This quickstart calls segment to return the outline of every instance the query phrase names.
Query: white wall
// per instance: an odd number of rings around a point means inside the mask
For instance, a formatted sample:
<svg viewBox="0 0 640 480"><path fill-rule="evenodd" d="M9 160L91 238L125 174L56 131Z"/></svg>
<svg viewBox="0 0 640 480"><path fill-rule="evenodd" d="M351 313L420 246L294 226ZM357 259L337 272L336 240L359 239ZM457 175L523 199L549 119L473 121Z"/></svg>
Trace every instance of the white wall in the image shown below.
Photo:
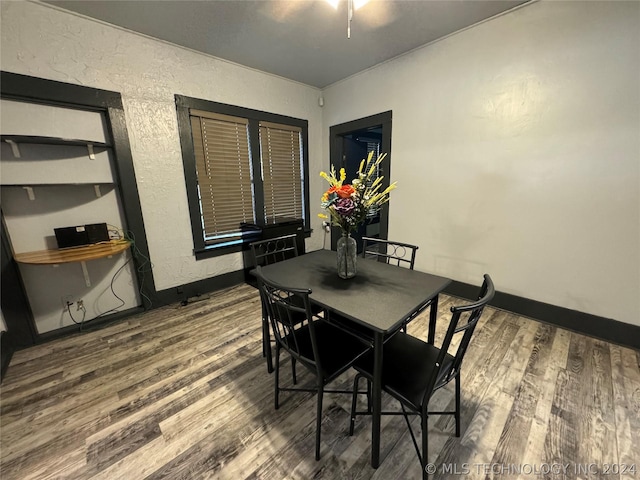
<svg viewBox="0 0 640 480"><path fill-rule="evenodd" d="M309 156L311 172L320 171L322 163L322 110L318 105L320 90L236 65L61 11L47 5L24 2L1 2L1 70L120 92L122 96L156 288L161 290L243 268L242 255L236 254L196 261L193 255L193 245L177 124L174 94L178 94L301 118L309 120ZM308 249L320 248L323 242L318 233L306 242ZM315 232L321 232L320 221L312 210L310 217ZM319 192L322 179L311 174L312 188ZM320 197L312 191L311 198Z"/></svg>
<svg viewBox="0 0 640 480"><path fill-rule="evenodd" d="M383 111L393 110L391 177L400 185L391 197L389 238L419 244L417 268L478 285L485 270L492 275L498 290L640 326L640 2L548 2L542 1L521 8L367 71L324 90L324 135L330 126Z"/></svg>

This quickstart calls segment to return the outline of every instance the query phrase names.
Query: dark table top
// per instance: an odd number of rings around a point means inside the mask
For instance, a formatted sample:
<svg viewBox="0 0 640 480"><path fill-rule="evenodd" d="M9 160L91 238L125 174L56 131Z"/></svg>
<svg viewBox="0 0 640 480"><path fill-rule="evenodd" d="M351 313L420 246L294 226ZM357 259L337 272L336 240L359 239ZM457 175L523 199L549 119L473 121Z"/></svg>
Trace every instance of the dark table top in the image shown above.
<svg viewBox="0 0 640 480"><path fill-rule="evenodd" d="M362 258L357 258L357 275L350 279L342 279L337 275L336 252L328 250L319 250L287 260L263 267L262 272L265 277L283 286L311 289L310 299L315 303L379 332L387 332L395 330L421 306L435 297L451 283L451 279Z"/></svg>

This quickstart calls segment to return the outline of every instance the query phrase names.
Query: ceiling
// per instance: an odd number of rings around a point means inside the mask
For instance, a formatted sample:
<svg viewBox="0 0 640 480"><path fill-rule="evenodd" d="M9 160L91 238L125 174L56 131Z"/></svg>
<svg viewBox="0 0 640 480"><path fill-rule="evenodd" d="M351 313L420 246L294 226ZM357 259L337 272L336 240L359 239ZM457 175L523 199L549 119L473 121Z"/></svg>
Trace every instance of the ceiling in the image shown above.
<svg viewBox="0 0 640 480"><path fill-rule="evenodd" d="M337 10L323 0L215 0L203 1L181 0L130 0L124 1L102 0L48 0L47 3L121 27L243 65L317 87L322 88L354 74L527 2L522 0L373 0L354 12L351 28L351 38L347 39L347 0L341 0Z"/></svg>

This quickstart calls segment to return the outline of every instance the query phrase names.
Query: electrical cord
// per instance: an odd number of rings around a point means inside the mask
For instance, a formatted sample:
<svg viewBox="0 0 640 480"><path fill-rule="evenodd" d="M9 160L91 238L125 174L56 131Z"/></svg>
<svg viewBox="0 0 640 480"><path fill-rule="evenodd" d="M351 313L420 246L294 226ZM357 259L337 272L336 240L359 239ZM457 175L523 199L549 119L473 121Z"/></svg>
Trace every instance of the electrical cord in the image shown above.
<svg viewBox="0 0 640 480"><path fill-rule="evenodd" d="M78 321L74 318L70 307L72 303L67 302L67 311L71 319L75 324L79 325L82 332L84 324L105 316L119 311L126 303L116 292L114 288L114 282L117 277L127 265L135 259L138 265L136 270L140 277L139 287L138 292L145 308L145 300L150 309L153 303L150 297L146 295L143 289L145 277L145 273L152 270L153 265L149 258L141 252L136 243L134 233L129 230L125 232L123 229L111 224L107 224L109 234L114 233L118 235L117 239L113 238L108 242L100 242L103 243L109 243L113 240L120 241L125 240L130 242L132 255L114 274L110 282L110 289L112 294L120 303L120 304L98 315L91 319L86 320L86 309L82 303L76 308L83 311L82 319Z"/></svg>
<svg viewBox="0 0 640 480"><path fill-rule="evenodd" d="M143 289L145 276L145 272L153 270L153 265L149 258L141 252L136 243L134 233L130 230L126 232L125 239L131 242L131 248L134 258L136 258L138 264L137 271L140 275L140 280L139 293L143 301L143 308L145 299L148 303L148 308L151 308L153 304L152 300L144 293Z"/></svg>
<svg viewBox="0 0 640 480"><path fill-rule="evenodd" d="M125 232L124 230L116 226L110 224L106 224L114 229L109 231L116 231L120 237L119 240L128 240L131 244L131 250L133 258L137 260L138 266L136 269L140 276L140 285L138 291L143 302L143 308L145 299L148 303L148 309L154 304L149 297L145 294L143 289L145 276L145 272L153 268L152 264L147 256L143 254L137 246L134 233L129 230ZM115 294L113 287L113 281L115 277L124 266L113 276L111 284L111 290L115 297L123 303L121 305L99 315L97 318L112 312L123 306L125 303L122 299ZM149 265L148 269L144 268ZM131 261L131 257L127 262Z"/></svg>
<svg viewBox="0 0 640 480"><path fill-rule="evenodd" d="M109 227L113 227L113 229L109 229L108 232L115 232L118 236L117 240L121 240L125 237L123 229L118 227L111 224L105 224Z"/></svg>
<svg viewBox="0 0 640 480"><path fill-rule="evenodd" d="M67 302L67 310L71 319L75 324L80 325L80 330L82 333L84 324L92 321L109 314L117 312L119 308L125 305L126 303L122 298L117 295L114 288L114 281L118 275L131 260L130 258L115 272L111 280L110 284L110 288L113 295L120 301L120 305L112 308L102 313L91 319L86 320L86 309L82 303L76 308L83 311L82 319L78 322L73 316L71 309L71 305L74 303Z"/></svg>
<svg viewBox="0 0 640 480"><path fill-rule="evenodd" d="M73 316L71 309L72 302L67 302L67 312L68 312L71 319L75 324L80 325L80 329L82 330L82 326L85 320L86 314L86 308L85 308L83 303L80 303L77 308L79 311L80 309L83 311L82 318L80 322L76 321L74 317Z"/></svg>
<svg viewBox="0 0 640 480"><path fill-rule="evenodd" d="M111 280L110 285L110 289L113 295L120 301L120 305L112 308L98 315L89 321L91 321L111 313L114 313L118 311L118 309L125 305L126 303L122 298L118 296L114 289L114 282L119 273L131 262L131 258L129 258L114 274Z"/></svg>
<svg viewBox="0 0 640 480"><path fill-rule="evenodd" d="M116 240L128 240L131 244L132 255L114 274L110 282L110 289L112 294L120 303L120 304L100 314L89 320L85 320L86 316L86 309L83 304L77 308L82 309L83 313L82 319L78 322L72 315L69 302L67 305L67 310L72 320L75 324L79 325L82 332L84 324L118 311L122 307L127 303L115 292L114 285L115 280L120 273L134 258L138 260L139 265L136 270L141 276L140 287L138 291L144 303L145 299L148 303L149 307L153 306L150 298L144 293L143 289L145 272L149 264L149 271L153 266L149 258L140 251L136 244L133 232L129 231L125 233L122 229L110 224L106 224L110 227L114 227L109 232L116 232L120 238Z"/></svg>

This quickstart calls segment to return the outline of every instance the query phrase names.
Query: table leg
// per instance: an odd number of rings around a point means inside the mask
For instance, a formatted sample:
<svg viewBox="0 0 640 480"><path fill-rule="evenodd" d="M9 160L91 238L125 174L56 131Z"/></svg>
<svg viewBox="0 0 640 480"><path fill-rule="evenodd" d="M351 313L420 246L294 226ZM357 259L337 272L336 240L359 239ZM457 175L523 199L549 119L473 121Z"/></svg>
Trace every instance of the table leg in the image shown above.
<svg viewBox="0 0 640 480"><path fill-rule="evenodd" d="M383 352L383 334L379 332L374 332L374 361L372 393L372 436L371 459L371 467L378 468L379 464L380 442L381 420L381 392L382 374Z"/></svg>
<svg viewBox="0 0 640 480"><path fill-rule="evenodd" d="M429 322L428 339L429 344L433 345L435 341L435 333L437 317L438 295L436 295L433 299L430 306Z"/></svg>

